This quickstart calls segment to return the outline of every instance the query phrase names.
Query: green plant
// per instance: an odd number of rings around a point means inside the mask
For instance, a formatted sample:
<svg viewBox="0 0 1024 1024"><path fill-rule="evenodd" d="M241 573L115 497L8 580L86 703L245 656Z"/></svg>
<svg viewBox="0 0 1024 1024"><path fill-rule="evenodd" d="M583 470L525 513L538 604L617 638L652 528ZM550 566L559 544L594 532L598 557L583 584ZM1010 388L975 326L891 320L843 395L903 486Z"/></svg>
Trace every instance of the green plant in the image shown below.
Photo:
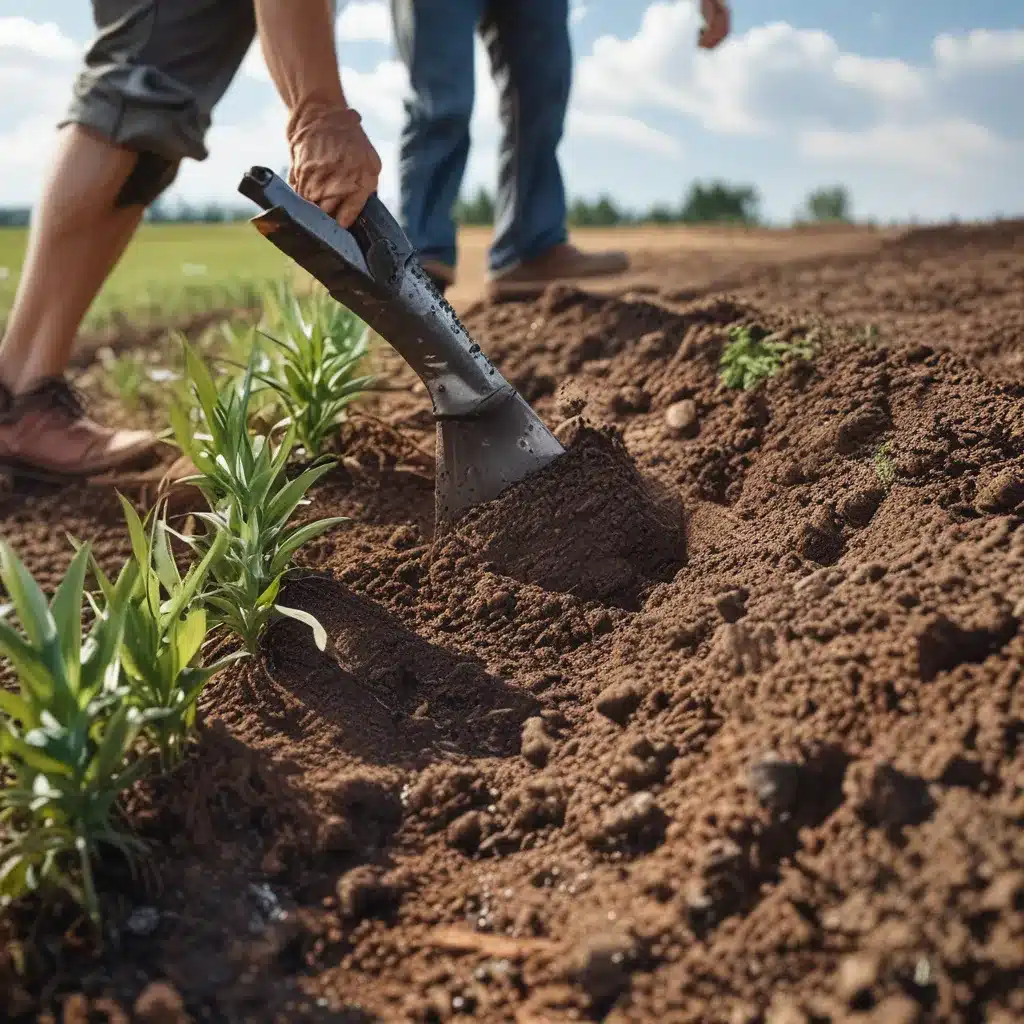
<svg viewBox="0 0 1024 1024"><path fill-rule="evenodd" d="M134 577L129 571L118 580L82 642L82 603L90 546L81 546L49 603L34 579L7 544L0 540L0 575L12 603L0 618L0 651L10 660L20 683L17 694L0 688L0 757L14 779L0 793L0 820L7 833L0 851L0 904L53 884L66 890L97 923L99 913L92 872L92 858L103 844L117 848L130 858L142 845L115 824L116 800L141 775L146 762L131 757L139 732L162 713L139 709L126 700L128 690L121 676L119 654ZM5 616L14 608L24 634L12 627Z"/></svg>
<svg viewBox="0 0 1024 1024"><path fill-rule="evenodd" d="M374 382L373 375L359 375L360 368L369 352L369 332L359 319L321 288L300 299L285 281L268 293L265 303L269 332L263 335L274 345L266 365L257 369L256 376L264 386L273 390L285 414L281 423L294 423L298 442L314 460L323 453L327 439L341 421L346 407L361 396Z"/></svg>
<svg viewBox="0 0 1024 1024"><path fill-rule="evenodd" d="M197 401L201 420L209 430L193 435L191 416L179 407L171 415L179 445L191 457L199 472L194 481L206 497L210 510L197 516L206 524L206 535L184 539L206 560L210 551L220 544L219 554L209 562L209 576L200 593L208 612L211 625L220 625L241 639L248 654L257 655L260 637L275 614L295 618L308 624L321 651L326 647L326 634L317 620L306 612L280 605L276 599L295 552L303 545L346 519L333 517L295 526L288 525L296 509L307 502L306 491L333 467L329 461L315 463L290 481L285 470L296 443L297 425L291 421L276 449L266 436L249 437L248 410L257 355L254 347L240 388L228 383L219 393L202 361L185 341L187 377Z"/></svg>
<svg viewBox="0 0 1024 1024"><path fill-rule="evenodd" d="M896 473L895 463L892 457L892 440L883 443L876 452L873 461L876 476L886 491L890 490L895 481Z"/></svg>
<svg viewBox="0 0 1024 1024"><path fill-rule="evenodd" d="M720 361L721 379L730 388L752 389L764 380L777 374L788 358L810 359L813 355L813 346L807 339L798 339L790 342L774 340L761 327L744 326L731 327L728 332L729 340L722 353Z"/></svg>
<svg viewBox="0 0 1024 1024"><path fill-rule="evenodd" d="M185 359L184 378L191 405L180 399L173 402L170 409L171 426L178 445L198 470L192 480L202 492L211 508L232 496L246 503L250 495L263 493L280 468L271 461L268 435L250 436L249 427L254 373L260 354L257 345L251 348L246 372L241 380L229 375L223 379L219 390L205 363L190 343L182 335L181 340Z"/></svg>
<svg viewBox="0 0 1024 1024"><path fill-rule="evenodd" d="M144 524L131 504L121 496L133 554L122 569L116 585L107 578L93 558L92 569L106 601L111 601L124 574L131 574L135 581L128 598L120 656L123 672L130 689L126 700L143 711L159 709L162 713L148 724L145 731L158 749L164 770L178 761L195 720L196 703L204 685L220 668L240 655L230 655L203 667L199 662L199 653L208 633L208 611L196 599L212 563L223 554L225 540L220 538L210 547L202 561L191 566L182 578L169 540L173 533L155 509Z"/></svg>
<svg viewBox="0 0 1024 1024"><path fill-rule="evenodd" d="M210 563L211 582L201 595L214 625L221 625L241 639L248 654L258 655L260 638L274 615L290 617L308 624L320 651L326 649L327 635L317 618L306 612L278 604L278 592L291 566L294 553L303 545L339 523L347 521L345 517L332 517L290 527L291 515L304 500L306 491L332 466L328 464L314 465L289 482L283 473L288 453L295 443L292 426L269 465L275 468L267 477L257 500L245 502L233 496L212 511L197 514L207 527L206 536L190 539L205 560L218 544L223 552Z"/></svg>

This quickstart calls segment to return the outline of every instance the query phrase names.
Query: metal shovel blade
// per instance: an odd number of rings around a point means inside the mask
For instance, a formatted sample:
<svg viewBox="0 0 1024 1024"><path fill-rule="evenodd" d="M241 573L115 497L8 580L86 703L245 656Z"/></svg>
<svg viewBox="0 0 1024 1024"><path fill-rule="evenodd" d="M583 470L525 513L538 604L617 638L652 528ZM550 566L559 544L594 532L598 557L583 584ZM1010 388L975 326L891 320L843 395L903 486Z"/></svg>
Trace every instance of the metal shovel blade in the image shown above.
<svg viewBox="0 0 1024 1024"><path fill-rule="evenodd" d="M562 446L517 391L505 380L466 331L454 311L421 268L405 233L376 196L370 198L351 230L346 230L317 206L301 198L270 168L253 167L243 178L238 190L266 211L252 220L261 233L327 288L328 292L392 345L422 380L431 398L437 429L437 458L435 492L437 523L451 520L473 505L493 500L509 486L528 477L565 452Z"/></svg>
<svg viewBox="0 0 1024 1024"><path fill-rule="evenodd" d="M517 391L509 388L491 398L475 417L437 420L437 459L435 485L435 514L437 523L451 522L468 508L494 499L510 486L530 476L564 453L564 449Z"/></svg>

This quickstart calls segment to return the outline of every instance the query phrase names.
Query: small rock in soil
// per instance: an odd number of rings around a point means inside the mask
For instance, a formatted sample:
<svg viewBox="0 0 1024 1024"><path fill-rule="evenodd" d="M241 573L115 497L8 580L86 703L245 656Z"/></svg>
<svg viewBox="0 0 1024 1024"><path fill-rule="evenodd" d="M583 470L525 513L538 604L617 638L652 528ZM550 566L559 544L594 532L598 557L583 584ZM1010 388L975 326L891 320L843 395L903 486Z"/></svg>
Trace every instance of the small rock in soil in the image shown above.
<svg viewBox="0 0 1024 1024"><path fill-rule="evenodd" d="M585 938L573 953L569 967L569 977L586 992L595 1006L604 1006L615 1000L630 984L630 974L636 959L637 952L635 942L630 936L620 932L605 932Z"/></svg>
<svg viewBox="0 0 1024 1024"><path fill-rule="evenodd" d="M975 501L975 506L979 511L991 513L1011 512L1024 502L1024 477L1012 471L1006 471L985 482L979 488Z"/></svg>
<svg viewBox="0 0 1024 1024"><path fill-rule="evenodd" d="M501 805L503 811L509 816L512 829L523 834L548 826L558 826L563 824L567 802L562 786L557 778L540 777L530 779L503 798Z"/></svg>
<svg viewBox="0 0 1024 1024"><path fill-rule="evenodd" d="M836 982L836 994L850 1007L856 1009L867 1009L874 1001L871 990L878 984L881 972L881 959L877 953L869 952L860 952L844 958L840 964Z"/></svg>
<svg viewBox="0 0 1024 1024"><path fill-rule="evenodd" d="M834 524L827 520L806 523L801 529L797 546L800 554L805 558L823 565L832 565L840 558L843 548L843 537Z"/></svg>
<svg viewBox="0 0 1024 1024"><path fill-rule="evenodd" d="M650 397L648 393L638 386L628 384L617 391L612 400L612 407L615 413L622 415L647 412L650 407Z"/></svg>
<svg viewBox="0 0 1024 1024"><path fill-rule="evenodd" d="M902 772L887 762L859 761L850 765L843 780L843 792L856 813L869 825L893 829L921 823L930 816L935 806L924 779Z"/></svg>
<svg viewBox="0 0 1024 1024"><path fill-rule="evenodd" d="M774 752L769 752L755 761L748 770L748 784L762 805L776 811L790 810L796 803L802 769L799 764L784 759Z"/></svg>
<svg viewBox="0 0 1024 1024"><path fill-rule="evenodd" d="M391 547L397 550L405 550L416 546L420 541L420 537L417 529L413 525L404 524L397 527L391 535L388 542Z"/></svg>
<svg viewBox="0 0 1024 1024"><path fill-rule="evenodd" d="M669 406L665 412L664 421L668 433L674 436L681 436L693 432L693 428L697 425L698 415L697 404L691 399L684 399Z"/></svg>
<svg viewBox="0 0 1024 1024"><path fill-rule="evenodd" d="M455 820L449 827L447 831L448 844L467 853L471 853L478 849L484 833L484 817L479 811L470 811Z"/></svg>
<svg viewBox="0 0 1024 1024"><path fill-rule="evenodd" d="M744 588L733 588L719 594L715 599L715 606L718 613L725 622L732 623L737 621L746 614L746 602L750 593Z"/></svg>
<svg viewBox="0 0 1024 1024"><path fill-rule="evenodd" d="M134 1005L134 1019L141 1024L188 1024L190 1018L187 1013L183 999L173 986L165 982L151 982L139 995Z"/></svg>
<svg viewBox="0 0 1024 1024"><path fill-rule="evenodd" d="M531 717L525 721L522 729L520 750L523 757L538 768L546 765L555 744L546 732L544 720L540 717Z"/></svg>
<svg viewBox="0 0 1024 1024"><path fill-rule="evenodd" d="M356 920L389 914L400 902L402 893L400 887L387 880L382 869L367 865L353 868L338 881L337 894L340 911L348 918Z"/></svg>
<svg viewBox="0 0 1024 1024"><path fill-rule="evenodd" d="M136 937L145 937L153 934L159 926L160 920L160 911L153 907L145 906L134 909L129 916L125 923L125 930Z"/></svg>
<svg viewBox="0 0 1024 1024"><path fill-rule="evenodd" d="M627 745L621 758L613 770L613 777L622 782L632 789L645 789L664 780L668 767L678 754L677 748L671 743L653 743L645 737L641 737Z"/></svg>
<svg viewBox="0 0 1024 1024"><path fill-rule="evenodd" d="M624 725L642 701L643 691L637 683L624 682L611 684L599 694L595 701L595 707L602 714L617 724Z"/></svg>
<svg viewBox="0 0 1024 1024"><path fill-rule="evenodd" d="M856 492L840 504L838 511L840 517L852 527L863 528L869 524L885 496L885 492L879 488L867 488Z"/></svg>
<svg viewBox="0 0 1024 1024"><path fill-rule="evenodd" d="M599 827L591 833L589 838L592 846L622 838L659 842L663 836L667 820L664 812L650 792L642 791L626 798L609 809L602 818Z"/></svg>

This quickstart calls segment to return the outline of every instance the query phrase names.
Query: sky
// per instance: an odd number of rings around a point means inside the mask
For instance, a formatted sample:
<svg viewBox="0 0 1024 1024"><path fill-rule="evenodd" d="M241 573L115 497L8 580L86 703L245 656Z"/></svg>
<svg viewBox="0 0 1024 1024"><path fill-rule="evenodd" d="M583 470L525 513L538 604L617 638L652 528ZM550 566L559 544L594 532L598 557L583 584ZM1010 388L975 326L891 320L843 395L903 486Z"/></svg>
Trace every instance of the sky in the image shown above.
<svg viewBox="0 0 1024 1024"><path fill-rule="evenodd" d="M607 192L628 209L640 210L656 202L678 204L692 180L716 178L757 185L767 219L785 223L815 187L843 183L850 189L855 217L883 221L977 219L1024 213L1024 18L1015 0L733 0L732 34L715 52L696 47L699 17L695 0L573 0L571 18L575 66L571 104L560 155L569 194L591 198ZM79 63L92 32L91 5L78 0L0 0L0 206L33 203ZM284 112L255 42L232 86L214 113L205 162L186 162L168 198L244 203L235 191L241 175L251 164L285 167ZM397 195L396 151L407 79L392 44L387 0L340 1L336 28L343 83L383 161L380 197L393 206ZM496 95L483 51L477 46L472 151L463 189L468 194L482 184L493 190L499 132Z"/></svg>

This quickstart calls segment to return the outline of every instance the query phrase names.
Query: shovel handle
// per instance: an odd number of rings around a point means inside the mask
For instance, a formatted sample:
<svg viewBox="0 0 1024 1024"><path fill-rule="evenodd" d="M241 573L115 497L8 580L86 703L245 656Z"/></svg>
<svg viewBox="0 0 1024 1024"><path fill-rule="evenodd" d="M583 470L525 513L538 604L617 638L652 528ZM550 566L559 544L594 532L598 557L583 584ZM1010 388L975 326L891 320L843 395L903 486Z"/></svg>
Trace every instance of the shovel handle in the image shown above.
<svg viewBox="0 0 1024 1024"><path fill-rule="evenodd" d="M408 237L378 197L373 194L348 231L316 205L302 198L270 168L255 165L243 177L238 190L264 210L252 221L264 236L328 289L329 293L390 343L425 383L437 418L460 418L475 415L491 398L512 389L469 336L453 310L420 267Z"/></svg>

